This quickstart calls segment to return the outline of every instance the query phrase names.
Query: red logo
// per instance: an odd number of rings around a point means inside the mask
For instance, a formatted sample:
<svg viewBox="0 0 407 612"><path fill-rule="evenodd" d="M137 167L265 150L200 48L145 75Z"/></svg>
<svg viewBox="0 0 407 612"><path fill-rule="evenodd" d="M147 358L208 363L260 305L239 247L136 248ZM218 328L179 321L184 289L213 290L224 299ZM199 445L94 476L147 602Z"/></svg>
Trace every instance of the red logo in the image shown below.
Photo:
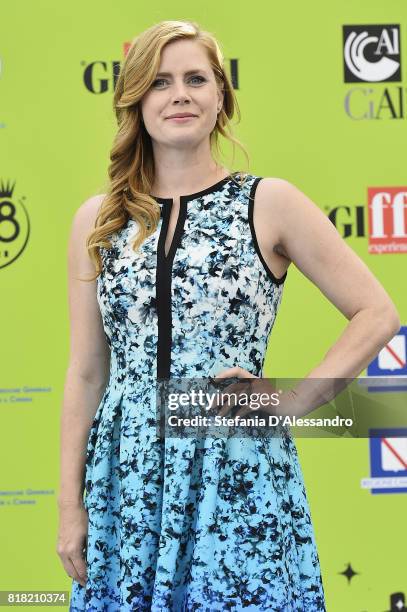
<svg viewBox="0 0 407 612"><path fill-rule="evenodd" d="M373 187L368 189L368 211L369 233L369 253L374 254L403 253L407 253L407 187Z"/></svg>

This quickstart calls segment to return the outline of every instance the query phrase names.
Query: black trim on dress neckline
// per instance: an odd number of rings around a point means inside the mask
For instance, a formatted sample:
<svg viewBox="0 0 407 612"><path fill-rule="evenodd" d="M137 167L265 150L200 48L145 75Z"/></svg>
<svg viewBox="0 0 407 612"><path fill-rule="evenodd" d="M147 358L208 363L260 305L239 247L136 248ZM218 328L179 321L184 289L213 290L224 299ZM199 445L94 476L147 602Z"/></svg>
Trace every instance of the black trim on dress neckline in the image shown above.
<svg viewBox="0 0 407 612"><path fill-rule="evenodd" d="M169 251L167 257L165 254L165 242L167 235L170 217L173 204L173 200L168 200L169 206L162 208L162 224L157 246L156 291L156 298L158 321L157 369L157 378L169 378L170 374L172 339L172 267L175 254L181 239L187 214L187 201L181 201L177 221Z"/></svg>
<svg viewBox="0 0 407 612"><path fill-rule="evenodd" d="M200 191L190 194L180 196L180 201L188 201L202 196L212 192L221 188L221 187L232 179L233 174L240 174L238 173L231 173L226 176L214 184ZM151 196L158 202L164 204L173 203L173 198L164 198L152 195Z"/></svg>

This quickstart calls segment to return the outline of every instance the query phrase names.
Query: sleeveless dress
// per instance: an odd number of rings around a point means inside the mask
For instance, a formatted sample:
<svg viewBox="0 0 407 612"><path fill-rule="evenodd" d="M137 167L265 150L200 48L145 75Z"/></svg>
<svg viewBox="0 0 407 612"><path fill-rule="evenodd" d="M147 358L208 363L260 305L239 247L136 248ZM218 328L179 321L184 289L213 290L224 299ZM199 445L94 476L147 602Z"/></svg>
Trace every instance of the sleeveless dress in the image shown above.
<svg viewBox="0 0 407 612"><path fill-rule="evenodd" d="M286 274L277 279L268 267L258 247L253 222L254 196L261 177L250 174L233 173L205 190L180 197L180 209L173 238L167 257L164 248L173 201L165 198L154 197L162 210L158 227L135 254L131 246L138 224L132 219L111 237L112 249L101 248L103 268L97 280L97 297L111 354L110 378L94 418L87 443L84 500L89 519L86 557L88 573L86 587L72 581L70 611L142 612L249 611L309 612L326 610L318 554L297 450L291 434L275 438L161 439L156 436L155 384L158 379L212 377L229 367L238 366L261 378L267 344L281 299Z"/></svg>

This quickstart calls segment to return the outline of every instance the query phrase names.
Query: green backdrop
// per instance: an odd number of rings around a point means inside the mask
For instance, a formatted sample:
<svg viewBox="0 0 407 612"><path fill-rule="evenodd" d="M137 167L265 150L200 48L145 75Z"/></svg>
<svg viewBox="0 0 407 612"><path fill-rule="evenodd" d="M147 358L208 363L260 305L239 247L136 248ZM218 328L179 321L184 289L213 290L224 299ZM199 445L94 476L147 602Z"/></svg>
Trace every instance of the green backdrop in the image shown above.
<svg viewBox="0 0 407 612"><path fill-rule="evenodd" d="M219 37L229 71L233 63L242 120L234 132L249 150L253 174L286 178L302 190L328 215L337 206L349 206L338 215L338 231L346 221L351 224L352 235L345 238L393 297L403 322L407 309L405 252L368 254L368 188L405 186L406 115L396 119L388 105L377 118L352 118L346 107L346 98L354 86L364 91L352 107L358 114L377 105L386 90L395 98L405 86L407 7L405 1L357 3L346 0L331 2L209 2L193 4L185 1L143 3L124 0L120 3L38 0L31 2L4 0L1 7L0 34L0 179L7 198L15 204L21 232L16 239L7 241L13 232L0 222L1 344L0 416L2 429L0 499L2 555L0 590L70 590L70 583L55 551L57 527L56 495L59 475L59 420L69 345L66 268L67 244L72 215L85 199L104 190L109 152L116 126L112 111L113 65L123 60L125 46L139 32L163 19L193 19ZM373 495L359 483L369 472L369 440L297 439L316 536L329 612L379 612L390 609L390 593L407 592L405 516L407 508L405 493ZM317 365L348 323L345 318L298 269L290 265L283 298L267 353L266 376L302 377ZM400 27L401 75L397 82L344 82L343 25L396 24ZM356 236L356 207L362 207L366 235ZM349 580L342 573L349 563L357 574ZM244 158L239 153L234 168L244 167ZM224 145L226 166L230 160L230 148ZM14 184L13 195L7 197L7 183Z"/></svg>

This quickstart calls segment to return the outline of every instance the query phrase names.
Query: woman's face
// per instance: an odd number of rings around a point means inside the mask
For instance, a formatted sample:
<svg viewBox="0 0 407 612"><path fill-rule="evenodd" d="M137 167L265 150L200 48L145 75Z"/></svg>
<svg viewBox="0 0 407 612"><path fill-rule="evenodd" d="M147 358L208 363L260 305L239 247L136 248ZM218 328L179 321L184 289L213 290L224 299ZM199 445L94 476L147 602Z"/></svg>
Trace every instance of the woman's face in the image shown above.
<svg viewBox="0 0 407 612"><path fill-rule="evenodd" d="M214 75L205 50L198 42L182 39L167 44L162 50L160 66L155 80L148 91L144 95L141 101L141 108L145 127L154 144L182 148L194 146L203 140L208 139L216 123L218 111L222 107L223 93L219 91ZM184 119L173 119L169 116L181 113L189 113L194 116Z"/></svg>

